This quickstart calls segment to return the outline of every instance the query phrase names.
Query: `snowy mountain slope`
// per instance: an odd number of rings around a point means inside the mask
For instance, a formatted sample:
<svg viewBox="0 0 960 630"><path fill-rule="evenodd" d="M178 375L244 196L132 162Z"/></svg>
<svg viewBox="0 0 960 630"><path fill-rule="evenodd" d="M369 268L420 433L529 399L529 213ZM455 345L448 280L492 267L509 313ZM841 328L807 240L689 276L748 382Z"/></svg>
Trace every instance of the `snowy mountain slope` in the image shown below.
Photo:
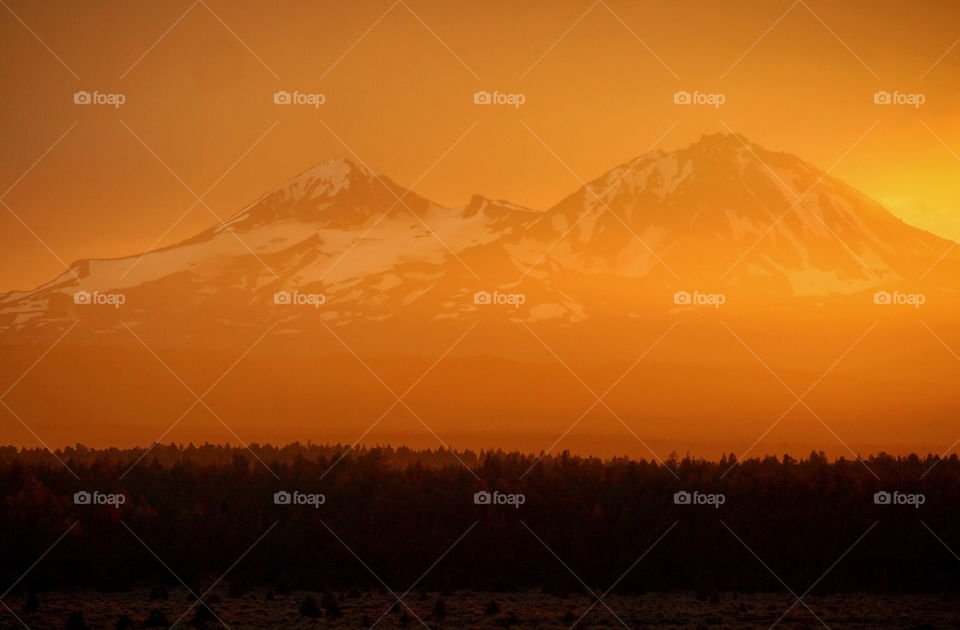
<svg viewBox="0 0 960 630"><path fill-rule="evenodd" d="M416 321L474 317L481 313L471 298L477 290L525 293L525 304L510 315L513 319L583 321L602 308L629 316L645 301L661 301L665 292L687 287L722 288L794 297L844 295L922 276L952 244L902 222L864 195L792 155L767 151L740 136L717 134L674 152L654 151L613 169L544 212L475 196L463 207L445 208L399 186L381 174L346 159L335 159L301 173L223 222L183 242L136 257L80 260L56 279L32 291L8 293L0 298L0 332L13 336L55 331L78 319L109 329L121 321L203 331L207 323L254 328L278 319L292 325L316 316L342 324L361 321L378 322L404 316ZM323 296L323 309L277 309L273 297L278 290ZM76 292L123 293L123 309L92 307L73 303ZM955 267L947 260L926 281L937 283Z"/></svg>
<svg viewBox="0 0 960 630"><path fill-rule="evenodd" d="M162 300L165 312L195 310L204 307L214 312L236 309L281 290L313 291L332 297L341 294L348 303L359 286L371 292L408 282L426 281L439 275L452 253L491 242L528 221L537 214L528 209L475 196L465 208L444 208L404 189L383 176L349 160L335 159L301 173L227 220L181 243L137 256L114 259L91 259L78 261L56 279L32 291L8 293L0 298L0 326L13 330L71 320L81 313L74 304L74 292L114 292L136 295L140 300L129 299L124 306L132 309ZM242 311L233 311L236 318L242 320Z"/></svg>
<svg viewBox="0 0 960 630"><path fill-rule="evenodd" d="M678 151L650 153L607 172L549 210L512 245L516 257L535 260L543 242L564 238L549 254L550 264L593 274L600 271L638 277L646 275L665 264L677 277L712 283L753 277L785 279L794 295L821 295L853 292L887 281L919 275L950 246L948 241L908 225L859 192L790 154L770 152L740 136L717 134Z"/></svg>

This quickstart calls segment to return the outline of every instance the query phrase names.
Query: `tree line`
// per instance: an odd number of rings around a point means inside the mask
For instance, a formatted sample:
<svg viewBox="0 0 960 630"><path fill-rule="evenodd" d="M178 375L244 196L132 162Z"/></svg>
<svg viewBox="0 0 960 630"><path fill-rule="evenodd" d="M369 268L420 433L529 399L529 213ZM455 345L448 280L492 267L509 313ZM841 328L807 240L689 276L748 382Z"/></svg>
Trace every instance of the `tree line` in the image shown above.
<svg viewBox="0 0 960 630"><path fill-rule="evenodd" d="M785 591L784 583L796 592L890 591L925 592L957 591L960 576L960 462L957 457L875 455L861 461L812 453L806 458L768 457L736 461L732 455L713 461L673 455L665 462L493 451L480 453L383 447L351 449L342 445L170 445L141 449L91 449L79 445L50 453L41 449L0 448L0 586L25 592L81 586L109 591L185 581L195 589L212 582L242 557L224 581L234 593L265 585L280 590L375 589L449 591L464 589L499 591L539 589L559 595L580 591L639 593L651 591Z"/></svg>

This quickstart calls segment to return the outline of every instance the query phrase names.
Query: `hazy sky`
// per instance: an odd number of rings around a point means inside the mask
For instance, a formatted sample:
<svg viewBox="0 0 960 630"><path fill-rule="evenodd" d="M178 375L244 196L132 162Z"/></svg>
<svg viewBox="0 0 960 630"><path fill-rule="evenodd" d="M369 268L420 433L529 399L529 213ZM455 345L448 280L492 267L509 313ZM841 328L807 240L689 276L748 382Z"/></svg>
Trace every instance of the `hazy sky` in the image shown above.
<svg viewBox="0 0 960 630"><path fill-rule="evenodd" d="M613 0L443 1L406 0L229 2L180 0L144 3L5 0L0 16L3 141L0 152L0 205L1 290L38 286L78 258L118 256L183 239L238 209L312 164L350 153L404 185L444 205L464 204L473 192L543 209L588 180L652 147L675 149L706 133L733 130L770 149L795 153L870 194L907 221L951 238L960 238L960 44L960 3L916 0L861 3L789 0L632 2ZM525 95L522 107L473 105L472 94L479 89ZM322 106L273 104L275 90L325 94ZM74 104L77 90L124 94L122 106ZM722 106L673 104L676 90L724 95ZM874 105L877 90L923 95L923 105Z"/></svg>

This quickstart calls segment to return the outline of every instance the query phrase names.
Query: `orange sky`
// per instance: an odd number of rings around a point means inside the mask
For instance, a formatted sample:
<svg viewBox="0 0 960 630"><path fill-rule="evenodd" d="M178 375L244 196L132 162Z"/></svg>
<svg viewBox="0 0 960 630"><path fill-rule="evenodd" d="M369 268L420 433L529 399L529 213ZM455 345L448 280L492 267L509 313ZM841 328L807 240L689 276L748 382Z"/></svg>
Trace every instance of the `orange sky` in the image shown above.
<svg viewBox="0 0 960 630"><path fill-rule="evenodd" d="M62 271L62 261L127 254L181 239L215 222L209 211L199 204L170 229L196 198L216 183L204 200L222 219L300 170L331 157L352 153L408 187L431 199L450 206L466 202L474 192L542 209L611 167L645 151L666 132L658 146L669 150L728 127L771 149L793 152L825 169L846 153L831 173L872 195L906 220L951 238L960 238L960 84L959 5L951 2L880 2L769 1L629 3L618 0L488 1L406 1L229 3L217 0L139 3L6 0L10 10L0 8L3 143L0 147L0 196L56 256L6 209L0 210L0 242L7 260L0 270L0 290L32 287ZM480 89L524 93L522 108L474 106L471 94ZM322 107L273 105L272 93L279 89L326 94ZM723 92L727 101L720 107L673 105L674 91ZM124 93L127 102L120 107L74 105L76 90ZM873 105L876 90L925 94L922 107ZM63 139L18 180L68 128ZM150 154L134 133L170 168Z"/></svg>

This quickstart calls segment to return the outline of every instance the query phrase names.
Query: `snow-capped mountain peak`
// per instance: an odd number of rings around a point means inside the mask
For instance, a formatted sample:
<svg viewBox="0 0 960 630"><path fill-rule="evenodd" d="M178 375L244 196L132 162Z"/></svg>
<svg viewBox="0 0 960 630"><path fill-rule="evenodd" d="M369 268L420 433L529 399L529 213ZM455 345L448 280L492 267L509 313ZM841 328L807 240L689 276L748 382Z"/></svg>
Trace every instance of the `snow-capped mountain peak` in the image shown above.
<svg viewBox="0 0 960 630"><path fill-rule="evenodd" d="M146 254L111 260L86 259L37 290L0 296L0 329L14 330L67 321L95 311L73 308L72 295L78 291L122 291L131 295L130 304L163 302L192 322L202 319L187 312L243 322L269 318L275 290L307 290L327 296L326 316L344 321L382 321L414 307L434 318L464 317L473 307L463 298L478 290L509 286L524 278L541 283L541 304L577 304L576 322L590 314L589 298L577 299L577 292L615 278L624 285L612 296L602 297L606 309L617 300L638 300L652 287L664 288L681 279L701 286L762 287L765 293L779 296L846 295L924 272L949 248L950 242L903 223L869 198L795 156L768 151L736 134L713 134L676 151L652 151L606 172L544 212L475 194L465 206L450 208L431 202L356 161L338 157L310 168L275 188L233 216L190 239ZM550 317L566 317L570 308L551 307ZM142 311L143 318L171 316Z"/></svg>
<svg viewBox="0 0 960 630"><path fill-rule="evenodd" d="M370 186L383 176L376 171L351 159L343 157L338 157L311 167L285 182L272 192L284 191L293 196L304 198L314 198L324 196L333 196L353 186Z"/></svg>

